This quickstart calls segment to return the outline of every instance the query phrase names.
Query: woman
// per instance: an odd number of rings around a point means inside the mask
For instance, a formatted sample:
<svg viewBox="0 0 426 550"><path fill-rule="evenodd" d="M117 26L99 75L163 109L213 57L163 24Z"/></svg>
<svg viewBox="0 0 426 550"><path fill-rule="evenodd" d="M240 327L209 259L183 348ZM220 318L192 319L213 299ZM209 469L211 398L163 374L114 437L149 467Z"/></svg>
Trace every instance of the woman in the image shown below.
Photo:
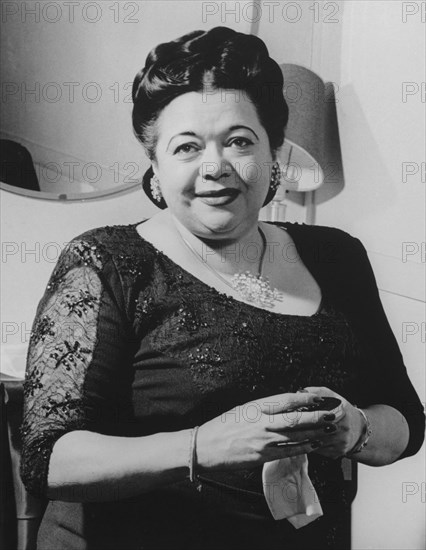
<svg viewBox="0 0 426 550"><path fill-rule="evenodd" d="M152 50L133 84L133 126L153 165L144 178L144 189L162 211L140 224L98 228L73 239L61 255L37 311L28 354L22 474L28 490L51 498L39 534L38 548L43 549L342 548L347 507L340 464L342 455L377 467L416 453L423 440L424 416L383 311L366 254L360 242L337 229L258 222L259 209L273 197L281 175L275 160L283 140L288 111L283 95L283 75L260 39L219 26L207 32L195 31ZM285 491L296 478L294 501L265 494L268 481ZM267 465L277 465L274 478L267 475Z"/></svg>

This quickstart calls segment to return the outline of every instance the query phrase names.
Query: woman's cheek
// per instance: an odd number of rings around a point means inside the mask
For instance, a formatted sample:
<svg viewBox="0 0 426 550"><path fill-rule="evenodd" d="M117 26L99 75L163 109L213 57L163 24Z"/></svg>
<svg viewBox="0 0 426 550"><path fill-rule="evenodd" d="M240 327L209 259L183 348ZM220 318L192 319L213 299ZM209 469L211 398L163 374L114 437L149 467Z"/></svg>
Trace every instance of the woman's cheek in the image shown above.
<svg viewBox="0 0 426 550"><path fill-rule="evenodd" d="M177 194L186 192L194 189L194 188L198 173L197 169L186 164L175 163L174 165L167 167L163 181L163 188L165 192L177 193Z"/></svg>
<svg viewBox="0 0 426 550"><path fill-rule="evenodd" d="M258 189L260 183L268 181L268 166L264 166L253 160L248 162L241 166L241 170L240 175L241 179L245 182L247 186L251 187L255 185Z"/></svg>

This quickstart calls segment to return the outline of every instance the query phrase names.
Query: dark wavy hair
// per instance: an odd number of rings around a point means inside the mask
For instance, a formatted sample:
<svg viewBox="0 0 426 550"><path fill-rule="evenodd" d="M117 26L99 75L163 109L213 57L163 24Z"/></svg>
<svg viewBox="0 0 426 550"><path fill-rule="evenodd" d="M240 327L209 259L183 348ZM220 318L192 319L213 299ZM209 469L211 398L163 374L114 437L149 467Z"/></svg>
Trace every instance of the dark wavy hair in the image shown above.
<svg viewBox="0 0 426 550"><path fill-rule="evenodd" d="M157 141L157 133L156 122L163 108L178 96L190 92L203 92L207 90L230 89L241 90L254 104L260 121L268 135L271 151L274 157L284 140L284 131L288 118L288 108L283 93L283 76L279 65L270 57L266 46L262 40L255 36L241 33L226 27L216 27L208 31L198 30L186 34L175 40L160 44L148 54L144 67L137 74L133 83L132 96L134 105L132 114L133 128L136 136L142 144L149 158L154 161Z"/></svg>

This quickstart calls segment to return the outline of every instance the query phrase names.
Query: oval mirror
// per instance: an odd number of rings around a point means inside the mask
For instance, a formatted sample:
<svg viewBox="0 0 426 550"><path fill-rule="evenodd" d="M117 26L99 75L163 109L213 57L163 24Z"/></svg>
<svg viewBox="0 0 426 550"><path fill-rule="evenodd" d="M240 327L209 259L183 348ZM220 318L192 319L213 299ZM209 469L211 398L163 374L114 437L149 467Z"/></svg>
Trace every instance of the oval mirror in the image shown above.
<svg viewBox="0 0 426 550"><path fill-rule="evenodd" d="M133 78L143 65L148 51L159 42L158 30L164 23L164 13L149 2L9 2L2 4L1 67L2 94L1 111L1 159L0 188L36 198L63 200L84 200L126 191L140 185L149 162L133 134L131 119L132 104L131 93Z"/></svg>

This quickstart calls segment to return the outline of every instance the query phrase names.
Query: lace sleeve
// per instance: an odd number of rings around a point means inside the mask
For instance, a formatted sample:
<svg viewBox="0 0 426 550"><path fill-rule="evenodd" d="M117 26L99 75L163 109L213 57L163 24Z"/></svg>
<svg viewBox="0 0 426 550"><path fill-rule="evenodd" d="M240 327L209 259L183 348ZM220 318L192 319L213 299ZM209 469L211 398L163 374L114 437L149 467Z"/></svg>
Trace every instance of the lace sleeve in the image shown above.
<svg viewBox="0 0 426 550"><path fill-rule="evenodd" d="M45 495L50 456L55 442L65 433L79 429L90 429L93 423L89 419L90 406L85 388L86 375L92 364L96 345L100 337L112 341L119 335L122 323L117 302L109 280L105 272L105 257L100 252L100 247L81 240L71 242L62 252L38 306L32 328L27 357L26 375L24 386L24 413L21 431L23 443L21 466L21 475L27 490L38 496ZM110 360L117 363L113 353L109 352ZM116 355L120 352L115 345Z"/></svg>

